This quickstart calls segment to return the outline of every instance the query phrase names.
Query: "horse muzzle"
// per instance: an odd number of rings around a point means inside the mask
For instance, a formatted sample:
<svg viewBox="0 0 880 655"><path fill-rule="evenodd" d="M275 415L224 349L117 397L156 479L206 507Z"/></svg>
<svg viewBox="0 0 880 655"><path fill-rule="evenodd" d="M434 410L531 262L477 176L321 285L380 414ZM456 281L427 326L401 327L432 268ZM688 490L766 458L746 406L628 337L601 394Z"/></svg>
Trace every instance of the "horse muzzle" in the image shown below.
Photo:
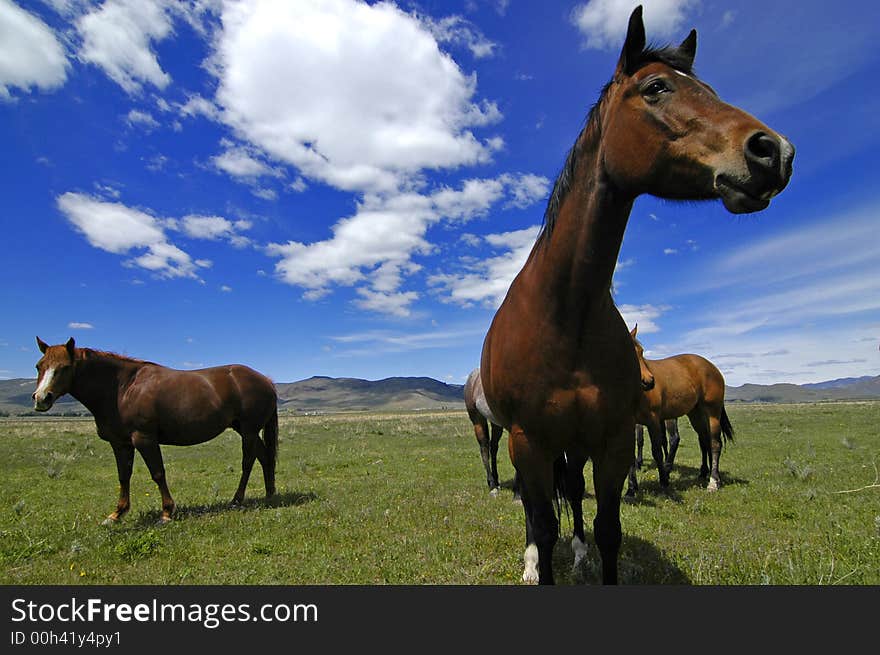
<svg viewBox="0 0 880 655"><path fill-rule="evenodd" d="M51 392L47 392L39 398L37 397L36 393L31 396L34 402L33 407L35 411L44 412L49 410L53 406L55 398Z"/></svg>
<svg viewBox="0 0 880 655"><path fill-rule="evenodd" d="M715 177L714 184L715 191L729 211L733 213L749 213L765 209L770 203L771 199L780 193L787 186L792 174L795 148L788 140L781 136L763 131L756 131L747 138L743 146L743 152L746 170L737 173L729 172L718 172Z"/></svg>

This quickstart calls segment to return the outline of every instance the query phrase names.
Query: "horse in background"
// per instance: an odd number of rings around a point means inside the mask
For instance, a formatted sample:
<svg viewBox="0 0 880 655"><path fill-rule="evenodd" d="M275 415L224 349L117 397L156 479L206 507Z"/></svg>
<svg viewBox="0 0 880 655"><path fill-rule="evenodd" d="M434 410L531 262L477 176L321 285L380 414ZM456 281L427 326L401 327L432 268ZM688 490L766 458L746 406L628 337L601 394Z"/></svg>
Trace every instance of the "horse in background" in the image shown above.
<svg viewBox="0 0 880 655"><path fill-rule="evenodd" d="M230 427L242 437L242 475L232 503L242 503L255 458L261 464L267 498L275 493L275 469L278 446L277 394L272 380L245 366L236 364L189 371L182 371L112 353L76 347L73 337L61 345L50 346L37 337L37 343L42 355L36 366L38 373L37 387L32 396L35 411L48 411L57 399L68 393L85 406L93 415L99 437L110 443L116 459L120 488L117 507L103 523L114 523L130 509L130 486L135 450L140 453L161 493L162 503L161 523L169 522L176 507L168 488L160 445L193 445L211 440Z"/></svg>
<svg viewBox="0 0 880 655"><path fill-rule="evenodd" d="M631 338L640 366L640 377L644 390L636 420L647 427L651 442L653 456L660 472L660 485L667 488L672 462L663 450L666 440L664 421L686 415L698 436L702 457L700 479L708 478L707 491L716 491L720 486L719 462L724 440L733 441L734 431L724 407L725 384L723 376L716 366L703 357L693 354L683 354L656 360L645 359L643 346L637 338L637 326L631 331ZM634 464L630 471L627 495L632 497L638 489ZM674 459L674 452L670 449L669 453Z"/></svg>
<svg viewBox="0 0 880 655"><path fill-rule="evenodd" d="M496 313L484 341L480 369L486 403L498 424L509 431L508 450L518 476L525 517L524 581L553 584L552 554L559 530L558 506L554 503L557 461L565 454L567 471L576 470L582 480L586 459L592 461L597 507L593 533L602 561L602 582L617 583L617 559L622 537L620 506L623 484L634 461L634 431L641 394L638 362L627 327L611 297L611 280L634 199L645 193L668 199L687 200L720 199L731 213L763 210L790 180L794 150L789 141L744 111L722 102L711 88L693 74L697 32L692 31L678 47L647 48L641 6L630 17L626 38L614 73L588 117L556 181L545 212L544 225L529 256Z"/></svg>
<svg viewBox="0 0 880 655"><path fill-rule="evenodd" d="M499 443L504 428L497 424L486 403L480 376L480 369L476 368L468 376L464 389L464 396L465 406L475 434L480 450L481 457L486 473L487 484L492 496L496 496L500 491L497 468L497 455Z"/></svg>

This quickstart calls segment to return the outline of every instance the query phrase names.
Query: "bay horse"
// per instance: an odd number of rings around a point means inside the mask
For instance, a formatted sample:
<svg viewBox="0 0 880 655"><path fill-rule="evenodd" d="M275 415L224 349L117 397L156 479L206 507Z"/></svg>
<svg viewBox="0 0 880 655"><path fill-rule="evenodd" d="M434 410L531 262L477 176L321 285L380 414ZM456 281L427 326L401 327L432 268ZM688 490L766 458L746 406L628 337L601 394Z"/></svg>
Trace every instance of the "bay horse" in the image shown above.
<svg viewBox="0 0 880 655"><path fill-rule="evenodd" d="M37 343L42 356L36 365L38 373L37 388L32 396L35 411L48 411L57 399L68 393L85 406L93 415L99 437L111 444L116 460L120 489L116 509L105 519L104 524L116 523L130 508L130 486L135 450L140 453L161 493L162 503L161 523L169 522L176 506L167 485L160 445L193 445L211 440L231 426L242 438L242 475L232 503L242 503L255 458L261 464L267 497L275 493L275 468L278 446L277 395L272 380L245 366L236 364L189 371L171 369L154 363L87 348L77 348L72 337L63 345L50 346L37 337Z"/></svg>
<svg viewBox="0 0 880 655"><path fill-rule="evenodd" d="M500 491L497 467L497 455L499 444L503 429L496 421L492 415L486 403L480 376L480 369L476 368L468 376L464 389L464 396L465 406L478 443L489 489L491 495L496 496Z"/></svg>
<svg viewBox="0 0 880 655"><path fill-rule="evenodd" d="M700 479L708 477L707 491L716 491L720 486L719 464L723 440L733 440L734 432L724 406L725 382L722 374L714 364L702 356L691 354L682 354L656 360L646 359L635 327L630 334L640 366L640 376L644 391L635 420L647 427L651 441L652 453L660 471L660 485L667 488L672 463L668 455L675 456L670 447L669 455L662 452L666 441L664 421L686 415L698 436L702 457ZM627 495L633 496L637 489L635 463L630 471Z"/></svg>
<svg viewBox="0 0 880 655"><path fill-rule="evenodd" d="M722 102L713 90L694 75L692 68L696 47L695 30L677 47L647 48L641 6L630 17L626 38L613 77L602 91L555 182L544 216L544 225L529 256L494 317L484 341L480 369L486 402L498 424L509 431L508 451L519 480L525 517L526 537L524 582L553 583L551 556L559 532L556 463L564 454L570 471L592 460L597 508L593 533L601 556L603 583L617 583L617 558L622 537L620 505L623 484L634 458L634 426L641 393L638 363L629 332L611 297L611 281L628 218L636 198L643 193L678 200L720 199L731 213L763 210L790 180L794 150L789 141L740 109Z"/></svg>

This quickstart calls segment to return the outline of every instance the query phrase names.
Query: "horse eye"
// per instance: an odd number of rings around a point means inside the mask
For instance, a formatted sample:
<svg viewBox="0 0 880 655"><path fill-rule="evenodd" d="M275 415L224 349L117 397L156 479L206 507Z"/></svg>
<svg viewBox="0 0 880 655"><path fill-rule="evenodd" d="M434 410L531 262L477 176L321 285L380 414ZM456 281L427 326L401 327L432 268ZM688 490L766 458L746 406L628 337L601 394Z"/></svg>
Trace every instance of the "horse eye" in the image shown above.
<svg viewBox="0 0 880 655"><path fill-rule="evenodd" d="M643 90L643 94L648 99L652 99L656 100L660 94L670 91L670 89L663 80L658 79L649 83Z"/></svg>

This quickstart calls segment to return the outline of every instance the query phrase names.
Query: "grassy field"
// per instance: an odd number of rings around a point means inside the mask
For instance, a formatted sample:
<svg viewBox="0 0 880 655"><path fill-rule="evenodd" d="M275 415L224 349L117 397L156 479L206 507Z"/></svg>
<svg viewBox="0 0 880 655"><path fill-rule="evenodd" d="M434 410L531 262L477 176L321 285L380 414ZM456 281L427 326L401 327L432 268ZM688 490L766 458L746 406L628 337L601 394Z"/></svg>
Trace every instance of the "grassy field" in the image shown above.
<svg viewBox="0 0 880 655"><path fill-rule="evenodd" d="M0 422L0 584L518 584L522 573L523 517L509 490L490 498L471 427L464 412L425 414L282 417L277 498L263 501L259 465L255 466L245 507L228 507L239 476L240 440L232 431L198 447L163 447L170 488L179 506L175 522L158 528L159 497L142 461L138 457L132 482L133 511L119 524L108 528L99 523L115 506L116 472L110 446L98 439L90 419L5 419ZM622 507L621 582L631 584L880 584L880 489L877 474L880 457L880 402L807 405L728 406L738 439L721 456L722 490L710 495L698 484L699 448L687 421L680 421L682 441L668 494L661 493L653 464L641 475L638 501ZM594 545L586 564L573 571L568 537L558 543L553 559L559 584L593 584L600 578ZM499 458L500 478L509 484L513 475L504 438ZM591 495L584 503L589 528L596 507ZM570 535L568 519L563 516L563 534Z"/></svg>

